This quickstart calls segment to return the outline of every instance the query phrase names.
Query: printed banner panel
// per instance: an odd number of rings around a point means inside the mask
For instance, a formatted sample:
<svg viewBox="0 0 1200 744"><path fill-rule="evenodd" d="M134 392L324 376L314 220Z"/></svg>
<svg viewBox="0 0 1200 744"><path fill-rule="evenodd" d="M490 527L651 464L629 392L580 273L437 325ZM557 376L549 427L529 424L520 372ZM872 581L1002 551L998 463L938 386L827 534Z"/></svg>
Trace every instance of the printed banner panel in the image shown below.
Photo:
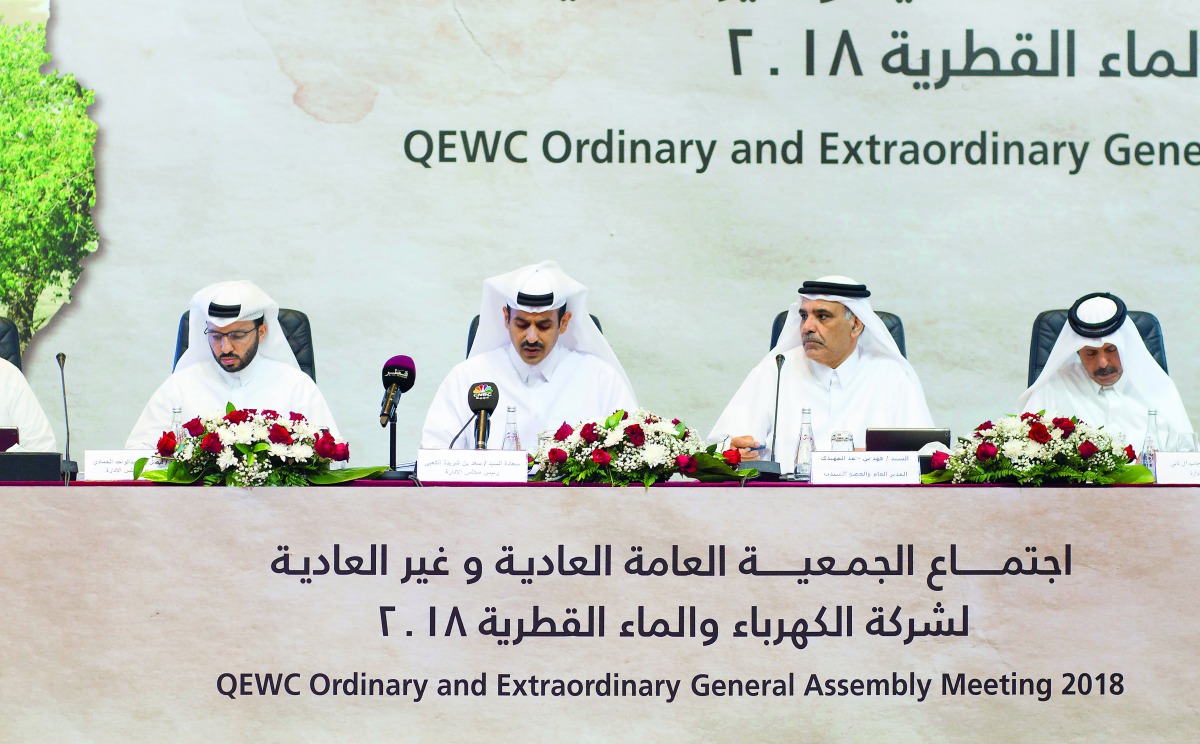
<svg viewBox="0 0 1200 744"><path fill-rule="evenodd" d="M0 489L0 619L5 649L0 671L0 739L122 741L653 740L866 741L1004 740L1196 740L1198 724L1198 510L1195 489L1158 487L1097 489L732 487L211 489L92 486Z"/></svg>

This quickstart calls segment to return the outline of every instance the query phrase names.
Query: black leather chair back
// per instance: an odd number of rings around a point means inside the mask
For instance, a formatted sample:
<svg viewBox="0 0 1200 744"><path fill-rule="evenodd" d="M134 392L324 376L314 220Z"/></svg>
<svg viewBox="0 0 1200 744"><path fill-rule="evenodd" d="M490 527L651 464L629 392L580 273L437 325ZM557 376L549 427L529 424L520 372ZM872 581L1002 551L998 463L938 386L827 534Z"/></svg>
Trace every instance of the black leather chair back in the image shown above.
<svg viewBox="0 0 1200 744"><path fill-rule="evenodd" d="M882 320L895 341L902 356L906 357L906 347L904 331L902 321L897 315L882 311L876 311L876 315ZM789 311L785 310L779 313L773 321L770 348L774 348L785 323Z"/></svg>
<svg viewBox="0 0 1200 744"><path fill-rule="evenodd" d="M0 356L11 363L21 370L21 355L19 334L16 324L8 318L0 317Z"/></svg>
<svg viewBox="0 0 1200 744"><path fill-rule="evenodd" d="M480 315L475 315L472 320L469 326L465 357L469 357L477 332L480 319ZM591 318L602 334L603 330L600 322L596 316L589 314Z"/></svg>
<svg viewBox="0 0 1200 744"><path fill-rule="evenodd" d="M1068 310L1064 309L1042 311L1034 321L1031 339L1027 385L1031 386L1040 374L1067 319ZM1128 318L1134 322L1147 348L1163 370L1168 371L1163 336L1159 321L1152 313L1141 311L1128 311Z"/></svg>
<svg viewBox="0 0 1200 744"><path fill-rule="evenodd" d="M280 308L278 321L280 328L267 331L274 332L282 331L296 357L301 370L310 376L315 381L315 361L309 320L306 314L296 310ZM179 323L173 367L188 347L190 311L184 311Z"/></svg>

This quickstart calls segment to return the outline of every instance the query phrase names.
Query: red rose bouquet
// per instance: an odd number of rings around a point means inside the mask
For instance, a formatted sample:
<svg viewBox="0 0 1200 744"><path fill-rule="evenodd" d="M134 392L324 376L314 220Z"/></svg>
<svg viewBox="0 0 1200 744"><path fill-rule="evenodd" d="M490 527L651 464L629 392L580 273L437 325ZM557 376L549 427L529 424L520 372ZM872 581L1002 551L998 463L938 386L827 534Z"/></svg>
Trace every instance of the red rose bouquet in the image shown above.
<svg viewBox="0 0 1200 744"><path fill-rule="evenodd" d="M1079 484L1151 483L1155 480L1149 469L1137 464L1133 449L1123 441L1115 440L1099 427L1094 427L1074 417L1059 417L1046 420L1043 412L1009 416L981 424L970 437L960 437L956 446L949 454L936 453L933 462L934 471L922 477L925 483L953 482L958 483L1012 482L1024 485L1038 485L1051 481Z"/></svg>
<svg viewBox="0 0 1200 744"><path fill-rule="evenodd" d="M532 477L535 481L589 482L623 486L639 482L647 486L679 473L701 481L744 480L758 475L754 469L736 469L740 462L737 449L718 454L715 444L706 447L695 432L677 419L666 419L642 410L629 413L619 410L605 420L582 422L573 427L564 422L556 431L541 433L537 449L530 456L535 469Z"/></svg>
<svg viewBox="0 0 1200 744"><path fill-rule="evenodd" d="M140 458L135 465L134 477L162 483L189 484L202 480L205 485L222 484L236 486L331 484L366 477L385 469L380 467L331 469L331 463L349 460L348 445L335 439L327 429L321 429L308 422L303 415L294 412L284 416L271 410L237 409L228 404L224 415L198 417L183 423L179 432L164 432L157 445L157 460L167 462L164 469L144 470L151 458Z"/></svg>

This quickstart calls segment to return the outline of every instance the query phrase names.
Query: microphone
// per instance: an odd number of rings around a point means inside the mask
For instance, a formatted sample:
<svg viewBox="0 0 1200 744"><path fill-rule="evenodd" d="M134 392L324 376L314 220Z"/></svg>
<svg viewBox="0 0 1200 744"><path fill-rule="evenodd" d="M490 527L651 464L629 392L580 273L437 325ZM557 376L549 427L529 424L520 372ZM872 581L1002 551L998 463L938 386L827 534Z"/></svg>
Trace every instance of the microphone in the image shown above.
<svg viewBox="0 0 1200 744"><path fill-rule="evenodd" d="M394 415L396 406L401 395L411 390L415 382L415 365L410 356L398 355L389 359L382 368L382 381L386 392L381 406L380 421L381 426L386 426Z"/></svg>
<svg viewBox="0 0 1200 744"><path fill-rule="evenodd" d="M778 353L775 358L777 369L777 382L775 394L774 415L772 430L772 457L778 462L778 456L776 450L777 428L781 374L781 370L785 360L784 354Z"/></svg>
<svg viewBox="0 0 1200 744"><path fill-rule="evenodd" d="M70 480L78 474L78 465L70 459L69 449L70 445L70 434L69 419L65 386L65 374L64 367L66 357L64 353L60 352L55 356L60 370L60 383L63 401L65 430L66 430L66 443L64 455L60 467L60 473L63 477L65 485L69 485Z"/></svg>
<svg viewBox="0 0 1200 744"><path fill-rule="evenodd" d="M772 460L757 460L743 461L740 467L753 468L759 471L758 481L764 482L780 480L781 470L776 451L778 415L781 372L785 359L784 355L780 352L775 358L777 369L776 385L771 447Z"/></svg>
<svg viewBox="0 0 1200 744"><path fill-rule="evenodd" d="M487 449L486 445L490 426L489 416L495 411L498 404L498 389L494 382L481 382L473 385L468 393L468 402L470 410L475 413L476 429L476 442L475 449Z"/></svg>

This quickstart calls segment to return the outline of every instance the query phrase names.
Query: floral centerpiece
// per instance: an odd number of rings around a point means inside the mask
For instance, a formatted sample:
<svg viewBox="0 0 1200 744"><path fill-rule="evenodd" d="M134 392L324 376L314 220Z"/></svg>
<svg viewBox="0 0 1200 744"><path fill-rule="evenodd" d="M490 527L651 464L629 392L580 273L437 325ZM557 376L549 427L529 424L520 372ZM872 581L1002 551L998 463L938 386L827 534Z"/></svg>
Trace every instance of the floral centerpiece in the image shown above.
<svg viewBox="0 0 1200 744"><path fill-rule="evenodd" d="M564 422L555 433L545 432L539 437L539 446L530 456L532 465L537 466L531 480L548 481L605 483L621 486L639 482L647 486L678 473L702 481L744 480L759 475L755 469L736 469L740 462L739 453L735 448L718 454L716 445L705 446L699 436L678 419L665 419L642 409L629 413L620 409L606 419L582 422L573 427Z"/></svg>
<svg viewBox="0 0 1200 744"><path fill-rule="evenodd" d="M1155 477L1146 467L1134 464L1136 454L1131 446L1110 436L1100 427L1092 426L1074 417L1057 417L1046 421L1042 412L1007 416L994 423L987 421L978 426L971 437L959 437L956 447L950 452L935 452L932 459L933 472L922 477L925 483L955 482L960 483L1013 482L1024 485L1040 485L1049 480L1077 484L1152 483Z"/></svg>
<svg viewBox="0 0 1200 744"><path fill-rule="evenodd" d="M134 477L162 483L191 484L201 479L205 485L221 484L235 486L332 484L366 477L382 471L383 467L331 469L331 463L349 460L348 445L335 439L328 430L315 427L301 414L293 412L285 416L271 410L237 409L229 403L224 415L197 417L183 424L179 435L172 431L164 432L158 441L156 458L142 458L135 463ZM164 469L144 470L151 459L167 462Z"/></svg>

